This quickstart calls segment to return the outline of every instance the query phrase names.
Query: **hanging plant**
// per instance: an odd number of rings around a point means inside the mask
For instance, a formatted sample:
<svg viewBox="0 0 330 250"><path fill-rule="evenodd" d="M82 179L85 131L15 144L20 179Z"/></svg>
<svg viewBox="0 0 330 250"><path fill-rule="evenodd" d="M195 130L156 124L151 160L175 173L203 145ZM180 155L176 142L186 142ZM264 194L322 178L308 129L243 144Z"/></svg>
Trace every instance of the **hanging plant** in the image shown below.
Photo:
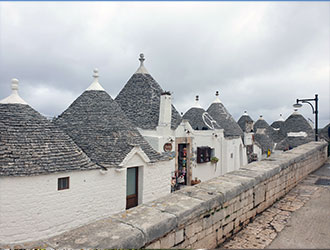
<svg viewBox="0 0 330 250"><path fill-rule="evenodd" d="M216 157L212 157L211 160L212 163L216 163L220 160Z"/></svg>

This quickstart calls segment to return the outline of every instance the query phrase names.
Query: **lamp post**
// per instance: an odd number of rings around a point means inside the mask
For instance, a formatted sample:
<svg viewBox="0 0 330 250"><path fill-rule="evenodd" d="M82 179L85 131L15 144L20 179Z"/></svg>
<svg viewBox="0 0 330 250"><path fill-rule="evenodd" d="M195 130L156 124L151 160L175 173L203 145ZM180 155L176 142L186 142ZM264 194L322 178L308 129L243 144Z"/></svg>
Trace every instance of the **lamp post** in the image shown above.
<svg viewBox="0 0 330 250"><path fill-rule="evenodd" d="M294 106L292 107L298 108L302 107L302 104L300 103L307 103L311 106L313 114L315 114L315 141L318 141L318 94L315 94L315 98L313 99L296 99L296 103L292 105ZM311 102L312 101L316 102L315 103L315 109Z"/></svg>

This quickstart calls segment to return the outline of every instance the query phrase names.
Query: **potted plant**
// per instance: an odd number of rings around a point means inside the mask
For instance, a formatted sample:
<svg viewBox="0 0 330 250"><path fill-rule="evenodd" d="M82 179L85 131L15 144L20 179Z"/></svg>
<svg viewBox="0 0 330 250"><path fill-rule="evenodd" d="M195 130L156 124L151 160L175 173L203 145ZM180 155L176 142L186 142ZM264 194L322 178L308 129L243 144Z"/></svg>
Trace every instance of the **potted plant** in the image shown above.
<svg viewBox="0 0 330 250"><path fill-rule="evenodd" d="M218 162L220 160L216 157L212 157L211 159L211 163L215 163L214 164Z"/></svg>

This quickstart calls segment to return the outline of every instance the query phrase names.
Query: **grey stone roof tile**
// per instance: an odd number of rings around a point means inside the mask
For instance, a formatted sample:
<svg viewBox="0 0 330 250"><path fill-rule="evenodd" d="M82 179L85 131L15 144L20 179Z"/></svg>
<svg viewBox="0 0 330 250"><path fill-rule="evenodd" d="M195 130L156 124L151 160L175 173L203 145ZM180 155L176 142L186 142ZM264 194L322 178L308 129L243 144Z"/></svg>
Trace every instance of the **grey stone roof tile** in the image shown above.
<svg viewBox="0 0 330 250"><path fill-rule="evenodd" d="M118 104L104 91L89 90L80 95L63 113L54 120L54 123L64 130L86 154L95 162L105 167L114 167L119 165L134 146L140 146L147 155L151 161L156 161L165 159L162 155L153 150L126 116Z"/></svg>
<svg viewBox="0 0 330 250"><path fill-rule="evenodd" d="M237 123L238 123L238 124L242 130L242 131L246 132L246 126L247 122L253 122L252 118L248 115L242 115L239 119Z"/></svg>
<svg viewBox="0 0 330 250"><path fill-rule="evenodd" d="M203 119L203 115L207 115L207 112L202 108L192 107L183 115L182 119L188 120L188 121L193 129L196 130L211 130L211 128L205 123ZM217 123L213 123L214 128L217 129L221 129L221 128ZM213 119L214 121L213 117L209 117Z"/></svg>
<svg viewBox="0 0 330 250"><path fill-rule="evenodd" d="M259 128L260 129L265 129L265 132L268 136L273 142L277 143L284 139L286 137L282 134L284 133L280 130L276 130L272 127L263 119L259 119L255 122L254 126L254 130L256 134Z"/></svg>
<svg viewBox="0 0 330 250"><path fill-rule="evenodd" d="M263 154L267 153L268 149L270 149L272 151L274 148L274 143L272 139L266 134L264 134L256 133L254 136L256 142L261 146L262 152Z"/></svg>
<svg viewBox="0 0 330 250"><path fill-rule="evenodd" d="M155 129L158 125L159 117L160 97L163 90L150 74L135 73L129 80L114 100L120 105L122 109L135 126L144 129ZM176 129L181 122L181 117L179 113L172 104L172 115L171 128Z"/></svg>
<svg viewBox="0 0 330 250"><path fill-rule="evenodd" d="M279 150L290 149L309 142L314 140L314 135L315 137L314 131L307 121L301 114L295 112L289 116L285 121L280 131L283 136L285 136L285 138L279 142L276 146L276 149ZM287 135L291 132L297 133L300 132L306 132L307 136L306 137L298 136L289 136Z"/></svg>
<svg viewBox="0 0 330 250"><path fill-rule="evenodd" d="M274 121L271 125L271 127L275 128L279 128L280 130L284 125L284 121Z"/></svg>
<svg viewBox="0 0 330 250"><path fill-rule="evenodd" d="M310 136L313 137L314 135L314 131L313 129L308 122L301 114L297 113L293 113L286 119L282 128L284 133L286 134L290 132L300 132L302 131L307 133L309 137Z"/></svg>
<svg viewBox="0 0 330 250"><path fill-rule="evenodd" d="M232 116L227 110L222 103L212 103L208 109L206 110L224 130L224 133L225 137L234 136L243 136L243 132L239 125L236 122Z"/></svg>
<svg viewBox="0 0 330 250"><path fill-rule="evenodd" d="M54 125L39 113L27 105L19 104L0 104L0 176L24 176L46 174L50 173L74 171L80 170L101 169L101 167L93 163L75 143L60 129Z"/></svg>

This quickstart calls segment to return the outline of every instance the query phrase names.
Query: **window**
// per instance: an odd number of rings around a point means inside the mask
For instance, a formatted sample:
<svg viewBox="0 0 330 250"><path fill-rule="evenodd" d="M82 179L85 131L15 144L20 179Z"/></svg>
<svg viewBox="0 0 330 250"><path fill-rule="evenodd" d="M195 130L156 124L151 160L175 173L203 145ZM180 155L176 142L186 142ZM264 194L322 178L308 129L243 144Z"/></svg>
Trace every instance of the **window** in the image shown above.
<svg viewBox="0 0 330 250"><path fill-rule="evenodd" d="M197 163L201 163L210 162L211 156L211 148L209 147L197 147Z"/></svg>
<svg viewBox="0 0 330 250"><path fill-rule="evenodd" d="M58 190L70 189L69 188L69 177L66 177L62 178L58 178Z"/></svg>

